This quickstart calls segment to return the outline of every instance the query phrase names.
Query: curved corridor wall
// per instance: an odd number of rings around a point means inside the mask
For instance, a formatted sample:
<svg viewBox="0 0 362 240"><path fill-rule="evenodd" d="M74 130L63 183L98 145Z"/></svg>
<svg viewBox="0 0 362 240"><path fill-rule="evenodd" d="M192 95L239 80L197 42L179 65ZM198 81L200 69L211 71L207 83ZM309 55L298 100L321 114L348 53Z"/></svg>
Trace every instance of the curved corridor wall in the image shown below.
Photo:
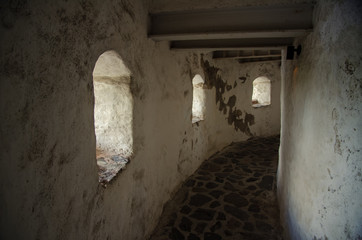
<svg viewBox="0 0 362 240"><path fill-rule="evenodd" d="M2 164L0 171L0 239L145 239L159 220L164 204L173 194L179 185L208 157L234 140L245 140L250 136L235 129L218 107L215 89L205 89L206 100L205 119L198 125L192 123L192 71L196 62L196 68L202 70L200 59L190 52L170 52L168 43L153 41L147 38L148 1L108 0L80 1L4 1L0 9L1 22L0 29L0 64L1 68L0 97L1 124L0 129L1 143L0 160ZM96 156L96 140L94 120L94 104L93 69L99 56L110 49L118 53L127 67L132 73L129 86L133 99L132 117L133 153L131 163L114 178L106 189L98 183ZM270 128L257 116L256 124L250 127L250 132L256 135L264 133ZM246 92L245 103L249 109L252 89L248 82L250 88L244 88L238 85L239 93ZM241 76L237 70L227 81L231 84ZM228 73L227 65L218 67L225 70L221 74ZM253 65L244 70L255 69L255 77L259 73ZM237 104L244 104L242 94ZM232 115L230 119L241 120Z"/></svg>

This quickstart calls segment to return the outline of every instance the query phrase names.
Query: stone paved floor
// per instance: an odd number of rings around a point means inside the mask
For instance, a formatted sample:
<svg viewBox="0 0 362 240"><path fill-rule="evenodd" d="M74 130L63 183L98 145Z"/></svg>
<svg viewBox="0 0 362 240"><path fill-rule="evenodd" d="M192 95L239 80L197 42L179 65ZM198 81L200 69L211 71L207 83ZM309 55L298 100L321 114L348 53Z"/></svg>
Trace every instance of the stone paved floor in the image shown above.
<svg viewBox="0 0 362 240"><path fill-rule="evenodd" d="M279 136L265 138L255 138L244 142L234 143L227 147L204 162L196 172L189 178L185 182L175 196L166 205L160 221L149 240L164 240L168 239L177 240L195 240L199 239L210 240L229 239L240 240L282 239L282 229L279 223L279 213L276 196L276 177L279 142Z"/></svg>

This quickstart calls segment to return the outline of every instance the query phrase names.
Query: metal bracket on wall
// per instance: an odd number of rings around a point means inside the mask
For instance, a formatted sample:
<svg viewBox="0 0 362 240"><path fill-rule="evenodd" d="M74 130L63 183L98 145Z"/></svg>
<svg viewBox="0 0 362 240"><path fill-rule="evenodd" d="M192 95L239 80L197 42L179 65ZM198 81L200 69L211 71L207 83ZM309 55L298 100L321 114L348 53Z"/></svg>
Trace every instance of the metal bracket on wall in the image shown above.
<svg viewBox="0 0 362 240"><path fill-rule="evenodd" d="M297 45L299 46L296 48L293 46L288 46L287 49L287 55L286 59L289 60L293 60L294 58L294 52L298 53L297 54L297 56L299 56L301 52L302 48L301 45Z"/></svg>

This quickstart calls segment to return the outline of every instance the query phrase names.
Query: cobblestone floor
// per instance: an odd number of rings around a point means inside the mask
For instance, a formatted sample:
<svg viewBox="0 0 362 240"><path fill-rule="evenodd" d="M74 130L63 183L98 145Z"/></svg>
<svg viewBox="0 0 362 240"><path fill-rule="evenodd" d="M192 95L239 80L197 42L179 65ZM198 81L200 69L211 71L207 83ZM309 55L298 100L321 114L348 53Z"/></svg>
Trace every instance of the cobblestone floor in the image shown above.
<svg viewBox="0 0 362 240"><path fill-rule="evenodd" d="M177 240L196 240L201 239L208 240L231 239L235 240L250 239L256 240L269 239L282 239L282 229L279 223L279 213L276 196L276 177L279 142L279 136L265 138L255 138L245 142L233 143L204 162L196 172L187 180L176 194L166 205L160 221L149 240L164 240L168 239Z"/></svg>

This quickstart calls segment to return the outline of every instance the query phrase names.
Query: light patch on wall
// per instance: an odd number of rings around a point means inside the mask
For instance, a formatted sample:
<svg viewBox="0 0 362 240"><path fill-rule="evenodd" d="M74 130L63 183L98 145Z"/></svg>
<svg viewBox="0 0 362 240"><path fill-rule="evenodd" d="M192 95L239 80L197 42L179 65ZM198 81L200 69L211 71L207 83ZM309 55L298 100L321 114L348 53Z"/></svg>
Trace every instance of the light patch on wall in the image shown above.
<svg viewBox="0 0 362 240"><path fill-rule="evenodd" d="M93 77L95 104L94 109L94 118L96 141L96 152L97 164L99 167L99 181L104 184L110 182L113 177L127 164L133 152L133 98L130 89L131 74L130 70L126 67L121 58L115 51L107 51L100 56L97 61L93 73Z"/></svg>
<svg viewBox="0 0 362 240"><path fill-rule="evenodd" d="M271 104L271 84L270 80L266 77L257 77L253 82L252 104L253 107L259 107L266 106Z"/></svg>
<svg viewBox="0 0 362 240"><path fill-rule="evenodd" d="M204 83L204 79L198 74L196 74L192 80L193 88L193 94L192 113L192 123L194 123L199 121L204 120L205 106L205 93L203 87Z"/></svg>

